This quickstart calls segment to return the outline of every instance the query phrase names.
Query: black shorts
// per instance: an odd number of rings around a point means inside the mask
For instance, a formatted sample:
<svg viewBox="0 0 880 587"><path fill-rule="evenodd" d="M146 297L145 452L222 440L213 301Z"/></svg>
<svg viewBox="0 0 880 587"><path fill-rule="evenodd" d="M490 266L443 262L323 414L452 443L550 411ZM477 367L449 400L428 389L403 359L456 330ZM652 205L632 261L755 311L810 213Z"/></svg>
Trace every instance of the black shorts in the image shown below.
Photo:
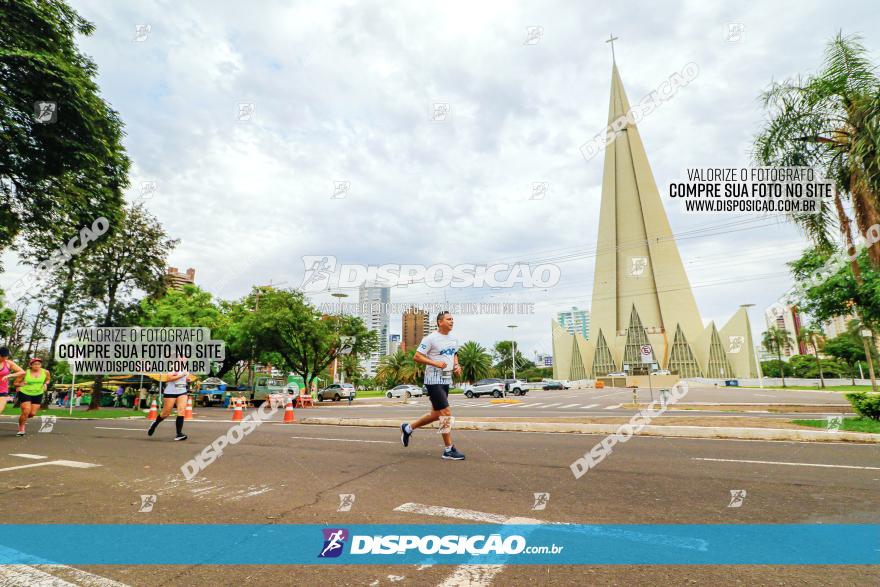
<svg viewBox="0 0 880 587"><path fill-rule="evenodd" d="M30 402L32 403L41 404L43 399L43 394L35 395L30 395L19 392L19 397L20 403Z"/></svg>
<svg viewBox="0 0 880 587"><path fill-rule="evenodd" d="M425 384L429 398L431 402L433 410L442 410L449 407L448 396L450 386L447 384Z"/></svg>
<svg viewBox="0 0 880 587"><path fill-rule="evenodd" d="M187 395L187 393L181 393L179 394L165 394L162 396L166 399L175 399L179 397L183 397Z"/></svg>

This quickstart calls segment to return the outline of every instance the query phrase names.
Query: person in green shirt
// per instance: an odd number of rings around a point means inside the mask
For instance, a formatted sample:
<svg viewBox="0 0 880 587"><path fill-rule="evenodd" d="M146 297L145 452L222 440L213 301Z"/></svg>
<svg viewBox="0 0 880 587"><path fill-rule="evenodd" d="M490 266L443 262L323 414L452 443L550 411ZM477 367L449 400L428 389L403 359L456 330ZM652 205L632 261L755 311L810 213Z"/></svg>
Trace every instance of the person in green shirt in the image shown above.
<svg viewBox="0 0 880 587"><path fill-rule="evenodd" d="M49 372L43 368L41 359L34 357L29 362L29 368L24 375L24 381L19 389L20 405L19 430L16 436L24 436L27 420L36 416L51 378Z"/></svg>

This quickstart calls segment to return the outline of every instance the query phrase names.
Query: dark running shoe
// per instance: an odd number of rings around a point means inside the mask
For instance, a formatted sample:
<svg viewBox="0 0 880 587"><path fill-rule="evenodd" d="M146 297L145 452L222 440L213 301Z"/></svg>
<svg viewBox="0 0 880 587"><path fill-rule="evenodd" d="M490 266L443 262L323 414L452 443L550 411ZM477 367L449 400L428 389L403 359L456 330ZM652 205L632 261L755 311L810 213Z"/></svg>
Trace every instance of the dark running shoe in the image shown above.
<svg viewBox="0 0 880 587"><path fill-rule="evenodd" d="M465 460L465 455L457 451L457 449L453 446L448 450L444 450L442 457L443 459L454 460Z"/></svg>
<svg viewBox="0 0 880 587"><path fill-rule="evenodd" d="M411 432L409 433L406 432L406 428L407 424L405 423L401 425L401 441L404 447L408 447L409 441L412 434Z"/></svg>
<svg viewBox="0 0 880 587"><path fill-rule="evenodd" d="M188 437L188 436L184 434L180 434L173 439L176 441L182 441L187 439Z"/></svg>
<svg viewBox="0 0 880 587"><path fill-rule="evenodd" d="M157 428L159 421L155 419L148 430L148 436L152 436Z"/></svg>

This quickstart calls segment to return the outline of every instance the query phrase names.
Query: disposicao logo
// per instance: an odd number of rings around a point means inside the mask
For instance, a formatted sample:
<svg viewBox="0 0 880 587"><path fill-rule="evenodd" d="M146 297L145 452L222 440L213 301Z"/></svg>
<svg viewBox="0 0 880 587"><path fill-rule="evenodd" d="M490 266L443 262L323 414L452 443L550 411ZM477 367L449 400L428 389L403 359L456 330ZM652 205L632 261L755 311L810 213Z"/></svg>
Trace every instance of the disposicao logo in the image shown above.
<svg viewBox="0 0 880 587"><path fill-rule="evenodd" d="M318 556L320 558L333 558L338 557L343 553L345 541L349 538L349 533L347 529L339 528L326 528L322 530L324 538L323 546L322 550Z"/></svg>

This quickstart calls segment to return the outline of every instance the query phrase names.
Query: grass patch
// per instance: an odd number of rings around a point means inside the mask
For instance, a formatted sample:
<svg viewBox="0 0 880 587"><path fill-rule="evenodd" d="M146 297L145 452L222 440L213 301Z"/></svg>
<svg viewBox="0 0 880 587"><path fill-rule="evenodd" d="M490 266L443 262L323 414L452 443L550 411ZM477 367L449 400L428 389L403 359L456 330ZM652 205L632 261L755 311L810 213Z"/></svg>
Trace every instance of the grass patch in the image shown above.
<svg viewBox="0 0 880 587"><path fill-rule="evenodd" d="M781 389L790 390L831 391L858 391L871 392L872 390L871 385L847 385L827 386L823 389L818 385L812 386L796 385L798 386L787 385L784 389L780 386L770 388L770 390L777 390ZM740 386L738 387L733 387L733 389L762 389L757 386Z"/></svg>
<svg viewBox="0 0 880 587"><path fill-rule="evenodd" d="M875 433L880 433L880 421L863 418L845 418L842 423L841 430L854 432ZM827 420L801 420L799 419L790 421L795 424L819 428L826 428L828 423Z"/></svg>
<svg viewBox="0 0 880 587"><path fill-rule="evenodd" d="M75 408L71 414L67 408L58 408L42 409L38 412L38 416L44 416L51 415L61 417L86 418L99 418L103 419L126 418L136 417L143 418L145 414L128 409L118 409L104 408L94 411L89 411L84 407ZM2 415L12 416L16 416L20 415L20 409L8 404Z"/></svg>

